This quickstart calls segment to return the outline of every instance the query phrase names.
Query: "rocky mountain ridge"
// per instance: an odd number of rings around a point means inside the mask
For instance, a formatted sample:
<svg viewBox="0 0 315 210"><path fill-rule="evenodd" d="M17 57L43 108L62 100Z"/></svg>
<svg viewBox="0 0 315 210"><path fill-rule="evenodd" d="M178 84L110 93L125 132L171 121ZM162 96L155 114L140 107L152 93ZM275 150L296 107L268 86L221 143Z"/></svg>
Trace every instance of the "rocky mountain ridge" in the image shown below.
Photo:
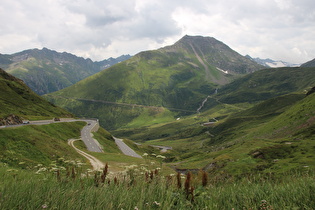
<svg viewBox="0 0 315 210"><path fill-rule="evenodd" d="M85 59L66 52L61 53L46 48L40 49L42 50L36 49L27 50L10 55L4 55L0 54L0 68L25 81L25 82L32 90L41 95L59 90L69 86L87 77L96 73L117 63L130 58L130 55L124 55L117 58L110 58L99 62L95 62L90 59Z"/></svg>

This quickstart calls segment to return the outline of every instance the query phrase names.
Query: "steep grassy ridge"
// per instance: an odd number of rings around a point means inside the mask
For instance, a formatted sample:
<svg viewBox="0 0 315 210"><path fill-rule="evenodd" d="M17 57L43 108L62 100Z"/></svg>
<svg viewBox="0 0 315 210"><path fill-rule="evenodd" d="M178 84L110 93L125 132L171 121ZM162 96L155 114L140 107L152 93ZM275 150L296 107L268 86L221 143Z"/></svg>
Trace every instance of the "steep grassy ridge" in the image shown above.
<svg viewBox="0 0 315 210"><path fill-rule="evenodd" d="M92 104L91 100L87 106L85 102L80 101L73 104L70 100L56 96L106 101L151 106L180 109L192 111L196 111L200 104L206 96L214 92L215 88L219 85L225 84L239 75L255 71L262 67L250 60L240 55L221 42L209 37L194 37L186 36L173 45L157 50L142 52L127 60L77 83L72 86L46 96L50 100L76 114L81 114L83 111L90 115L101 115L105 112L121 112L125 116L120 119L107 115L106 118L100 118L101 122L110 121L111 125L107 124L103 124L107 128L112 129L121 126L125 126L132 121L134 122L143 113L143 109L150 115L150 119L155 117L155 111L147 107L139 109L130 107L121 107L117 108L117 104ZM88 106L94 106L93 113L88 112ZM164 109L157 110L157 114L160 116ZM188 115L184 112L175 110L175 112ZM221 68L222 68L230 74L223 73ZM139 121L143 120L143 115Z"/></svg>
<svg viewBox="0 0 315 210"><path fill-rule="evenodd" d="M52 104L35 94L30 88L26 86L22 80L16 78L11 75L0 69L0 102L1 106L0 113L0 118L2 118L12 114L20 116L27 118L34 119L45 117L50 117L48 118L56 117L60 117L73 116L70 113Z"/></svg>

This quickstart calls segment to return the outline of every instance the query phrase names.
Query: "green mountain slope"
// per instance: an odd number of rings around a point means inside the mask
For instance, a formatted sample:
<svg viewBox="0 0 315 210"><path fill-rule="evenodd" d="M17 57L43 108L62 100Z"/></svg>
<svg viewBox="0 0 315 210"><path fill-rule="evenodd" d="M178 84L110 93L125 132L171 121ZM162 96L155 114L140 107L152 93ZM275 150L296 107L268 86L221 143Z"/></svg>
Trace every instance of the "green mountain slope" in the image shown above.
<svg viewBox="0 0 315 210"><path fill-rule="evenodd" d="M94 62L90 59L85 59L65 52L61 53L45 48L41 50L35 49L24 51L10 55L0 55L0 67L7 71L9 73L23 80L32 90L41 95L59 90L69 86L114 64L127 59L131 57L129 55L123 56L116 59L112 58L98 62Z"/></svg>
<svg viewBox="0 0 315 210"><path fill-rule="evenodd" d="M225 176L258 173L281 173L293 170L315 169L314 155L315 107L314 81L314 68L280 68L259 71L241 78L219 89L217 94L211 95L208 99L209 106L204 108L201 113L189 116L170 122L133 128L123 127L113 132L114 135L133 139L144 144L172 146L175 152L169 154L172 160L178 160L178 163L173 163L174 167L188 169L204 168L219 176ZM209 121L214 123L203 127L202 124ZM260 93L269 93L266 96Z"/></svg>
<svg viewBox="0 0 315 210"><path fill-rule="evenodd" d="M288 94L273 98L257 104L250 108L242 111L231 113L226 117L221 119L222 113L211 110L201 113L199 117L195 116L186 118L170 123L153 126L147 126L135 131L130 128L129 133L126 129L123 134L131 136L145 144L150 145L159 145L172 146L175 152L167 154L175 162L170 165L172 165L176 168L183 169L198 169L202 168L207 171L220 178L238 175L244 175L260 173L261 174L268 173L277 174L300 171L315 170L314 152L315 144L315 93L307 95L303 94ZM201 126L199 119L210 118L214 116L220 120L209 127Z"/></svg>
<svg viewBox="0 0 315 210"><path fill-rule="evenodd" d="M240 75L258 70L261 66L243 56L240 55L221 42L209 37L197 37L185 36L174 45L151 51L142 52L127 60L79 82L72 86L64 89L52 94L47 95L48 99L78 115L89 115L101 118L106 128L111 129L125 125L142 115L146 111L153 121L156 115L161 115L165 110L162 106L169 110L180 109L173 112L184 114L195 112L204 98L215 90L218 85L226 84ZM71 99L88 99L84 100L74 101ZM172 118L177 113L169 115ZM145 105L140 107L135 105Z"/></svg>
<svg viewBox="0 0 315 210"><path fill-rule="evenodd" d="M306 89L311 88L314 84L315 68L305 68L297 67L293 68L287 67L282 68L278 68L268 69L261 71L256 72L252 74L247 75L221 88L218 92L217 96L222 102L227 103L232 103L255 102L265 100L272 97L278 96L292 92L298 91L302 91Z"/></svg>
<svg viewBox="0 0 315 210"><path fill-rule="evenodd" d="M253 113L250 115L240 116L233 119L232 118L214 128L210 132L212 131L215 137L209 141L210 144L215 144L215 142L220 142L224 149L220 152L216 152L217 157L213 158L226 163L226 169L231 173L258 172L258 171L279 173L291 170L302 170L309 168L315 169L314 153L315 143L314 139L315 122L314 118L315 114L315 95L311 94L294 103L297 99L297 96L293 101L291 98L291 106L288 106L291 96L276 98L279 101L269 101L265 102L264 106L268 104L270 106L282 104L280 109L285 110L280 115L273 111L274 117L268 116L268 112L263 115L256 115ZM218 130L225 126L224 132ZM236 123L231 124L232 120ZM222 140L226 142L223 145Z"/></svg>
<svg viewBox="0 0 315 210"><path fill-rule="evenodd" d="M25 85L23 81L5 72L4 70L0 69L0 102L1 106L0 113L0 118L4 118L8 116L13 114L28 119L36 119L46 117L52 118L55 117L64 117L73 116L70 113L52 104L35 94L30 88Z"/></svg>
<svg viewBox="0 0 315 210"><path fill-rule="evenodd" d="M73 160L77 159L84 163L85 159L81 156L72 148L67 144L67 140L71 138L78 138L80 135L80 131L85 124L84 122L75 122L73 123L58 123L47 125L35 126L37 125L31 125L1 129L0 134L0 162L5 163L11 166L22 168L32 168L39 164L47 166L53 161L60 161L59 157L64 159L62 160Z"/></svg>

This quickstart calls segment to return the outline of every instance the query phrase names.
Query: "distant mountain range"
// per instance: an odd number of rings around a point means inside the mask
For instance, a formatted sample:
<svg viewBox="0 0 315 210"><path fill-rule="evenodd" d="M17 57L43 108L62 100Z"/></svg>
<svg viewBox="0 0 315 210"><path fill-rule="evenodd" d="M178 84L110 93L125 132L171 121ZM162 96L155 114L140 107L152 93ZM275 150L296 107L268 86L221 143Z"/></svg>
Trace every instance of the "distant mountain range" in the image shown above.
<svg viewBox="0 0 315 210"><path fill-rule="evenodd" d="M36 49L27 50L10 55L6 55L0 54L0 67L9 73L23 80L32 90L41 95L59 90L69 86L81 80L98 72L115 64L130 58L130 55L124 55L117 58L111 58L98 62L94 62L90 59L85 59L66 52L60 53L46 48L40 49L42 50Z"/></svg>
<svg viewBox="0 0 315 210"><path fill-rule="evenodd" d="M283 61L277 61L267 58L268 59L263 59L256 57L258 58L253 58L248 55L245 56L251 59L261 65L262 65L266 67L274 68L283 67L297 67L301 65L302 64L295 64Z"/></svg>

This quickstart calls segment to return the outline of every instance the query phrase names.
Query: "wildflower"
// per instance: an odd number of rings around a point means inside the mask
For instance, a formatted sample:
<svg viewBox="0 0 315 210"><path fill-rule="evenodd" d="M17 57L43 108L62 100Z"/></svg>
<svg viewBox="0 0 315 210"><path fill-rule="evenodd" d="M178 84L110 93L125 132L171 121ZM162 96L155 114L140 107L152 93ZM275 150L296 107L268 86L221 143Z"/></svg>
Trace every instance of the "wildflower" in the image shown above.
<svg viewBox="0 0 315 210"><path fill-rule="evenodd" d="M148 155L148 153L145 153L141 156L147 157Z"/></svg>
<svg viewBox="0 0 315 210"><path fill-rule="evenodd" d="M167 157L160 155L155 156L158 158L165 159Z"/></svg>
<svg viewBox="0 0 315 210"><path fill-rule="evenodd" d="M177 187L180 189L182 186L181 179L181 175L178 171L177 176Z"/></svg>
<svg viewBox="0 0 315 210"><path fill-rule="evenodd" d="M136 207L135 205L134 210L139 210L137 206Z"/></svg>
<svg viewBox="0 0 315 210"><path fill-rule="evenodd" d="M43 204L42 207L44 209L48 208L47 204Z"/></svg>
<svg viewBox="0 0 315 210"><path fill-rule="evenodd" d="M34 173L39 174L42 172L48 171L47 170L47 168L43 167L42 168L38 168L40 169L36 172Z"/></svg>
<svg viewBox="0 0 315 210"><path fill-rule="evenodd" d="M56 167L58 166L54 163L50 164L51 167Z"/></svg>
<svg viewBox="0 0 315 210"><path fill-rule="evenodd" d="M108 173L108 165L107 162L103 170L101 177L101 182L104 183L105 183L105 180Z"/></svg>
<svg viewBox="0 0 315 210"><path fill-rule="evenodd" d="M272 210L273 208L271 205L270 206L266 200L262 200L260 206L261 207L258 209L263 209Z"/></svg>
<svg viewBox="0 0 315 210"><path fill-rule="evenodd" d="M202 171L202 185L203 187L207 186L208 182L208 176L206 172L204 171Z"/></svg>
<svg viewBox="0 0 315 210"><path fill-rule="evenodd" d="M7 172L17 172L19 170L13 169L7 169Z"/></svg>
<svg viewBox="0 0 315 210"><path fill-rule="evenodd" d="M160 206L161 204L156 201L153 202L153 204L157 205L155 206Z"/></svg>

